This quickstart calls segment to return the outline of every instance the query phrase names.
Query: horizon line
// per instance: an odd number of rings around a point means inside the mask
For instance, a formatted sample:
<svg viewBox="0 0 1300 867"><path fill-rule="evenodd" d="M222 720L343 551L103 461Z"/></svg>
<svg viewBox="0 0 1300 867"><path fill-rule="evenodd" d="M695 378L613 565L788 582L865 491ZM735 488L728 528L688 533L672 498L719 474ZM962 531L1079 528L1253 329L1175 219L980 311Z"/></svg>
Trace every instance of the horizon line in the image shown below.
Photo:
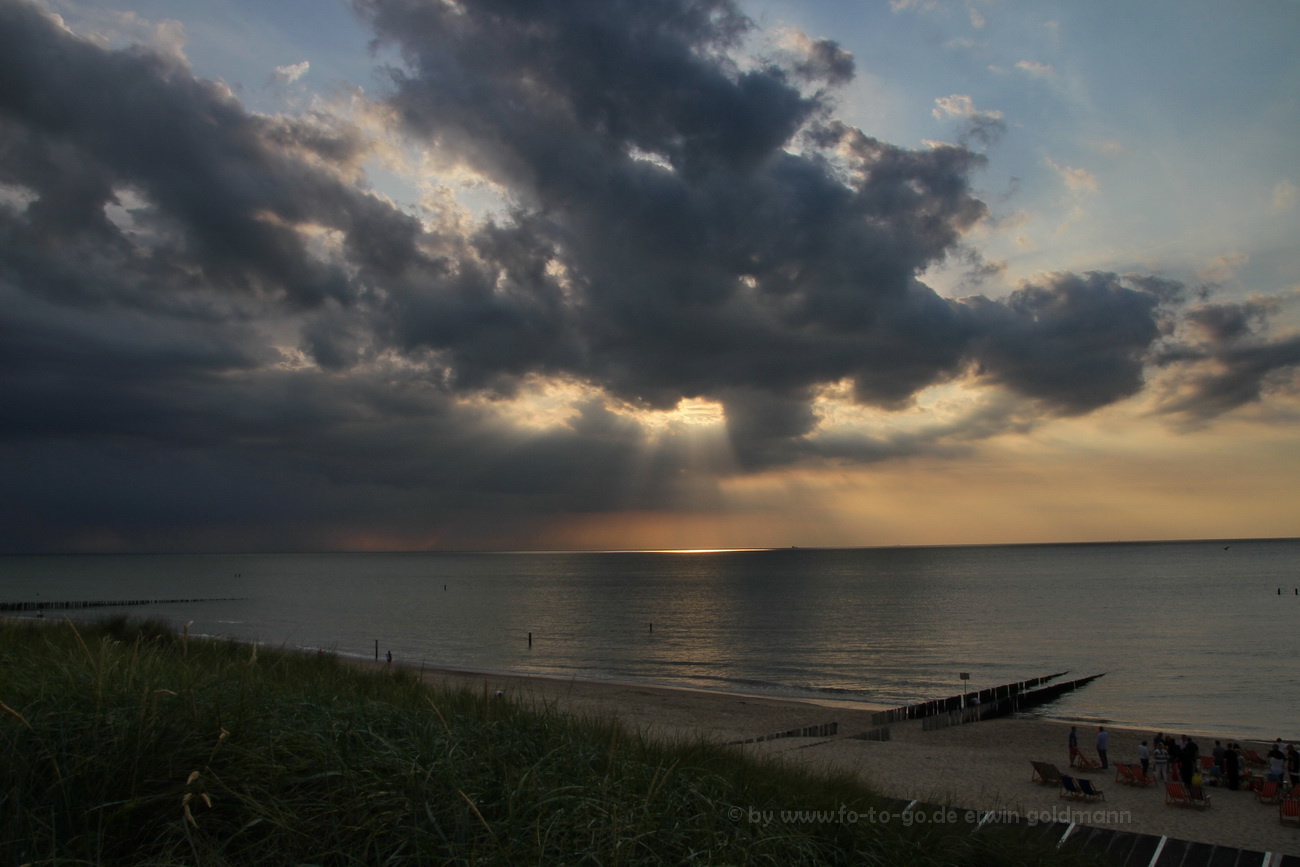
<svg viewBox="0 0 1300 867"><path fill-rule="evenodd" d="M0 552L0 557L43 556L225 556L413 554L525 554L532 555L555 554L706 554L808 551L904 550L942 548L1049 547L1078 546L1207 543L1234 543L1300 541L1300 536L1269 536L1265 537L1218 537L1012 542L904 543L889 544L845 545L733 546L674 548L437 548L345 549L174 550L81 550Z"/></svg>

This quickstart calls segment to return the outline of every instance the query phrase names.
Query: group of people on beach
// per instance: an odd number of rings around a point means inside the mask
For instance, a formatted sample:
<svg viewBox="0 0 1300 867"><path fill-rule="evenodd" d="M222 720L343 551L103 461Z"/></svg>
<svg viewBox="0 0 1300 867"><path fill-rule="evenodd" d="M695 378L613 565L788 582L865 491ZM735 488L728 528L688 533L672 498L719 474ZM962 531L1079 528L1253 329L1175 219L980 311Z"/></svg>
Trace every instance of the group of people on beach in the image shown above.
<svg viewBox="0 0 1300 867"><path fill-rule="evenodd" d="M1188 734L1178 738L1158 732L1150 746L1145 739L1139 744L1138 755L1143 774L1162 782L1185 782L1192 785L1201 785L1202 767L1199 745ZM1229 790L1238 790L1246 774L1246 753L1238 742L1229 741L1226 745L1215 739L1210 762L1204 769L1217 780L1222 780ZM1285 744L1278 737L1267 754L1268 769L1264 779L1288 785L1292 791L1300 785L1300 753L1293 744ZM1103 726L1098 726L1095 742L1101 769L1108 768L1109 734ZM1071 726L1069 737L1069 758L1072 767L1080 755L1077 727Z"/></svg>
<svg viewBox="0 0 1300 867"><path fill-rule="evenodd" d="M1183 781L1194 784L1199 770L1200 749L1198 744L1186 734L1179 739L1159 733L1153 738L1153 747L1148 747L1147 741L1142 741L1139 747L1139 755L1144 774L1150 775L1150 766L1154 765L1154 778L1160 782ZM1240 763L1232 763L1227 771L1233 789L1237 787L1239 779L1232 776L1239 771ZM1216 750L1224 750L1216 740Z"/></svg>

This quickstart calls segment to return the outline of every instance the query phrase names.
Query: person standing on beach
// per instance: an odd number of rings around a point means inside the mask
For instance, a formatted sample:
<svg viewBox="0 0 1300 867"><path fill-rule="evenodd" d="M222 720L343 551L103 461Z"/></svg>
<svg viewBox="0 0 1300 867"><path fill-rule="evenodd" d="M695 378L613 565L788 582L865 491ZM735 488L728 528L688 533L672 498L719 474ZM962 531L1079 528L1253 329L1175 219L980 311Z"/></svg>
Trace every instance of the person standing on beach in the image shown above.
<svg viewBox="0 0 1300 867"><path fill-rule="evenodd" d="M1109 739L1109 734L1102 726L1098 726L1096 740L1096 747L1099 757L1102 770L1108 769L1108 759L1107 754Z"/></svg>
<svg viewBox="0 0 1300 867"><path fill-rule="evenodd" d="M1192 785L1198 758L1198 746L1185 734L1181 740L1179 756L1179 769L1183 782L1188 785Z"/></svg>
<svg viewBox="0 0 1300 867"><path fill-rule="evenodd" d="M1162 738L1157 737L1155 741L1154 751L1153 755L1155 767L1155 774L1158 781L1165 782L1169 782L1169 753Z"/></svg>
<svg viewBox="0 0 1300 867"><path fill-rule="evenodd" d="M1285 755L1278 744L1275 744L1268 753L1269 767L1267 780L1281 783L1283 780L1283 775L1285 767Z"/></svg>
<svg viewBox="0 0 1300 867"><path fill-rule="evenodd" d="M1181 747L1171 734L1166 740L1166 745L1168 749L1172 780L1190 783L1190 780L1182 780L1180 776L1181 762Z"/></svg>
<svg viewBox="0 0 1300 867"><path fill-rule="evenodd" d="M1289 778L1292 794L1296 791L1297 786L1300 786L1300 753L1293 744L1288 744L1286 750L1286 767Z"/></svg>
<svg viewBox="0 0 1300 867"><path fill-rule="evenodd" d="M1223 767L1227 780L1227 789L1235 791L1239 789L1240 773L1240 756L1235 742L1229 742L1225 750L1223 758Z"/></svg>
<svg viewBox="0 0 1300 867"><path fill-rule="evenodd" d="M1146 777L1149 775L1150 758L1150 752L1148 746L1147 741L1143 740L1140 744L1138 751L1140 764L1142 769L1143 776Z"/></svg>
<svg viewBox="0 0 1300 867"><path fill-rule="evenodd" d="M1078 744L1077 727L1072 725L1068 736L1069 758L1069 765L1074 768L1079 753Z"/></svg>

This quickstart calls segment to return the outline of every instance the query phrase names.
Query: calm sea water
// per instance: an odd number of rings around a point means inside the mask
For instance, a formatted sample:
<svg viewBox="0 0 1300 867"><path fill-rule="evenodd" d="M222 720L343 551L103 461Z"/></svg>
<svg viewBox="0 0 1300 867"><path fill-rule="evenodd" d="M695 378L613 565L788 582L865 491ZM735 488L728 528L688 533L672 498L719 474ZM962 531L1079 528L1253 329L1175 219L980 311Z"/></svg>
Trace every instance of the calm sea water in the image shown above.
<svg viewBox="0 0 1300 867"><path fill-rule="evenodd" d="M1300 540L676 553L614 553L0 556L0 599L11 601L240 597L235 601L76 611L77 618L126 612L192 624L192 632L369 657L390 650L402 662L627 680L792 697L848 700L890 706L960 693L959 671L971 673L970 687L981 688L1057 672L1105 677L1047 707L1046 714L1069 719L1264 738L1300 737Z"/></svg>

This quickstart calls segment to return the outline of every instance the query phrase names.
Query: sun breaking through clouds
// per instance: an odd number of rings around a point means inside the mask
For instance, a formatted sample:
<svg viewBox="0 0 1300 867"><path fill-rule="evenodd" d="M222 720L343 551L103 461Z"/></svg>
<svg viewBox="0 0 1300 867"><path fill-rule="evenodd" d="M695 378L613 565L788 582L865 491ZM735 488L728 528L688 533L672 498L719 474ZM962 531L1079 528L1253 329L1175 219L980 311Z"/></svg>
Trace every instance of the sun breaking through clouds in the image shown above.
<svg viewBox="0 0 1300 867"><path fill-rule="evenodd" d="M1267 443L1294 435L1300 335L1286 325L1293 290L1217 296L1214 286L1138 269L1052 267L983 294L937 292L927 276L955 266L994 280L1000 272L976 247L994 216L975 179L1014 128L1005 112L961 93L933 97L933 119L957 125L954 144L892 145L840 115L838 102L864 60L830 40L786 32L773 52L750 51L761 29L740 5L722 0L574 0L567 2L355 0L352 10L375 42L381 87L295 109L253 110L239 91L198 73L179 49L116 44L26 0L0 0L0 512L3 549L696 546L1077 539L1078 515L1025 523L1024 507L1003 502L1006 525L980 521L944 535L941 501L963 510L1003 485L1025 504L1036 499L1014 446L1054 449L1083 423L1141 424L1182 442L1251 418ZM313 60L270 64L268 80L298 86L319 75ZM1096 192L1100 181L1086 169L1047 159L1070 191ZM413 206L377 186L381 176L414 167ZM1039 481L1055 486L1086 446L1063 451ZM1268 208L1288 211L1295 187L1285 180L1267 192ZM977 475L959 496L940 479ZM1111 536L1115 521L1090 517L1084 525ZM1031 80L1053 67L1022 60ZM1111 428L1092 442L1123 439Z"/></svg>

